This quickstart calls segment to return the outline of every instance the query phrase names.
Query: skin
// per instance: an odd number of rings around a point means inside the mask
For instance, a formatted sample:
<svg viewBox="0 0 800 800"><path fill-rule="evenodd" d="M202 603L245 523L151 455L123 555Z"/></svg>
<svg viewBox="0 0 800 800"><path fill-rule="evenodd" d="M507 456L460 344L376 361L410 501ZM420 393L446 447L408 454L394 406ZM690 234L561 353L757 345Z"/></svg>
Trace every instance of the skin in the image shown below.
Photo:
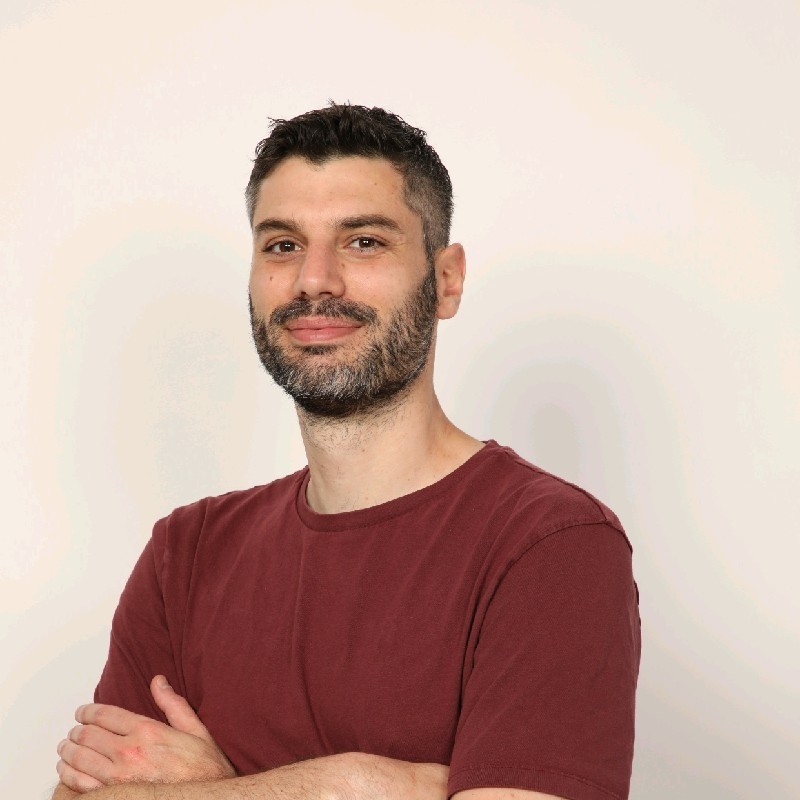
<svg viewBox="0 0 800 800"><path fill-rule="evenodd" d="M250 295L256 314L266 320L275 309L300 297L316 302L332 296L367 304L378 313L378 330L366 325L334 323L313 316L284 326L279 341L293 358L327 366L353 359L420 284L428 268L420 218L405 204L403 178L389 162L380 159L340 158L316 166L300 158L287 158L262 182L254 216ZM286 798L348 797L446 800L447 766L432 764L412 764L367 754L351 753L317 759L247 777L234 777L233 769L189 704L155 677L150 689L169 722L168 726L114 707L90 704L77 710L77 725L59 746L59 785L53 800L62 800L93 790L99 800L170 800L174 798ZM428 486L453 471L484 445L451 424L440 407L433 388L434 335L430 356L421 374L395 402L379 410L339 419L318 417L296 409L311 473L307 498L313 510L332 514L376 505ZM434 254L437 297L436 322L455 316L461 299L466 269L463 246L454 243ZM457 800L554 800L551 795L513 789L487 788L458 793ZM310 354L307 348L323 344L326 350Z"/></svg>

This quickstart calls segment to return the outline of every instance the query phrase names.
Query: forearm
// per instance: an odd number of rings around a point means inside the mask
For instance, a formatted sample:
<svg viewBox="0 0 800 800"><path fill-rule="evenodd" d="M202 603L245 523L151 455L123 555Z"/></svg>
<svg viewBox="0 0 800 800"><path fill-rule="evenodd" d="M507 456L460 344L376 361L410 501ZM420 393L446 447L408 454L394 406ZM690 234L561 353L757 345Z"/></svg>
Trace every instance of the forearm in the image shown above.
<svg viewBox="0 0 800 800"><path fill-rule="evenodd" d="M52 800L73 800L73 798L78 798L80 795L68 788L63 784L59 783L53 793Z"/></svg>
<svg viewBox="0 0 800 800"><path fill-rule="evenodd" d="M91 800L273 800L403 800L447 800L447 767L434 764L416 764L363 753L347 753L300 762L255 775L216 781L180 783L130 783L104 787L91 792ZM53 800L72 800L82 796L60 785L53 796Z"/></svg>

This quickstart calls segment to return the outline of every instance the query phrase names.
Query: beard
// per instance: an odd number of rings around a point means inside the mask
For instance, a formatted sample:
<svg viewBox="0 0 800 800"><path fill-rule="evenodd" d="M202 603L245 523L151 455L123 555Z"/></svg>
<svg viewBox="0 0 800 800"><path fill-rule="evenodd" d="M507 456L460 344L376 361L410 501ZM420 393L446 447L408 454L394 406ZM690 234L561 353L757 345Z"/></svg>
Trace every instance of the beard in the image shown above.
<svg viewBox="0 0 800 800"><path fill-rule="evenodd" d="M375 411L396 401L421 373L430 354L438 303L435 274L431 265L421 284L393 314L383 329L377 311L366 304L332 297L316 302L299 298L275 309L267 321L257 316L250 298L250 314L253 338L262 364L278 385L288 393L303 410L318 417L337 418ZM361 324L368 334L367 339L348 360L320 363L317 357L322 356L327 361L335 359L336 352L353 345L309 345L292 352L280 343L284 323L305 316L353 319Z"/></svg>

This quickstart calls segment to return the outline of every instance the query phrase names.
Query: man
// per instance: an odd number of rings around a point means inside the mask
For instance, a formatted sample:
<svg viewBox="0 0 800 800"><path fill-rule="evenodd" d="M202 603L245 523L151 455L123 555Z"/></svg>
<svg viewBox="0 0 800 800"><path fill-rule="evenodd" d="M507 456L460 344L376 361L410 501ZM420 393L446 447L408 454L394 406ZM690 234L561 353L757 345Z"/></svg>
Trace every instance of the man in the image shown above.
<svg viewBox="0 0 800 800"><path fill-rule="evenodd" d="M309 467L263 487L203 500L160 520L125 589L114 619L109 657L92 703L77 710L77 725L60 745L58 800L92 790L101 798L447 798L494 800L556 797L592 800L627 797L633 746L634 696L639 660L639 624L629 545L614 514L585 492L534 467L494 442L482 443L456 428L441 411L432 384L437 323L456 314L466 273L463 247L448 243L453 198L449 175L421 132L381 109L333 105L277 124L259 147L246 195L253 236L250 309L255 346L268 373L294 398Z"/></svg>

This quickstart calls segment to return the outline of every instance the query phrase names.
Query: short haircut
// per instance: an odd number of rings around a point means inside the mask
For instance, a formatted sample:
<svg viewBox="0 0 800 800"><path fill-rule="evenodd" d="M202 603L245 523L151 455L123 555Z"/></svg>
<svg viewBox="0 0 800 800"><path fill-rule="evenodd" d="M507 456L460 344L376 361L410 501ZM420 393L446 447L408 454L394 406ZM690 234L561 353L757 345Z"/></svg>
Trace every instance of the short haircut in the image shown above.
<svg viewBox="0 0 800 800"><path fill-rule="evenodd" d="M245 193L249 220L253 226L255 208L261 183L284 159L297 155L317 165L336 158L355 156L386 159L399 171L404 180L405 200L410 209L421 217L425 250L430 260L438 250L448 245L453 208L452 187L448 173L434 149L427 143L425 132L411 126L398 116L383 109L331 102L327 108L310 111L288 120L271 120L271 133L256 146L254 165Z"/></svg>

